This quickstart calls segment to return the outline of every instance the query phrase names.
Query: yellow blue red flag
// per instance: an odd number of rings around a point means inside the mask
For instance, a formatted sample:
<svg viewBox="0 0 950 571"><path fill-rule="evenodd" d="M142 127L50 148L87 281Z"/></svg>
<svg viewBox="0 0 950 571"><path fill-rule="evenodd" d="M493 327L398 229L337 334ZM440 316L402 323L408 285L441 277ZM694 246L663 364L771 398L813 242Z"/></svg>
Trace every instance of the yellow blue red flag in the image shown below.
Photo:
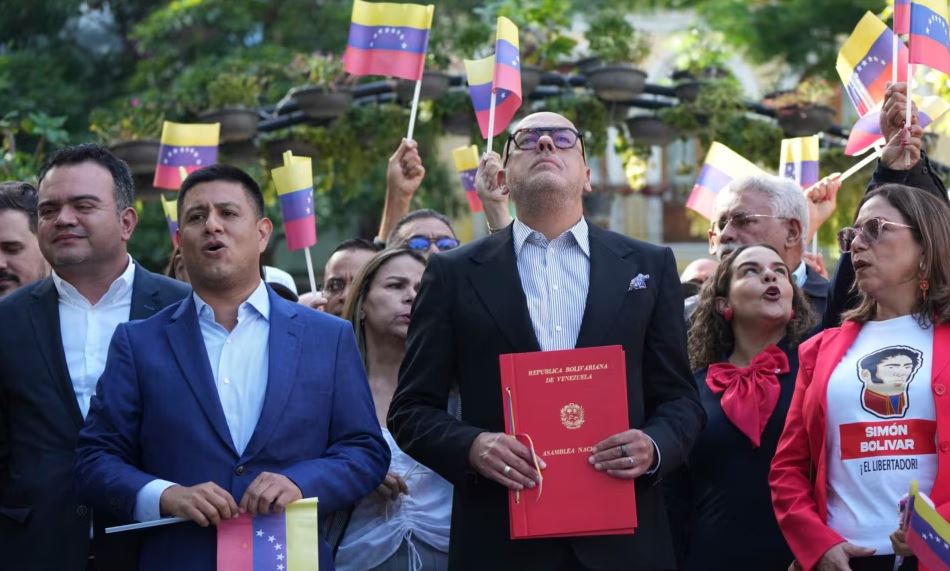
<svg viewBox="0 0 950 571"><path fill-rule="evenodd" d="M283 217L284 228L288 249L292 251L309 247L317 243L315 211L313 199L313 186L312 163L309 157L294 156L288 150L284 155L284 166L273 169L272 174L275 183Z"/></svg>
<svg viewBox="0 0 950 571"><path fill-rule="evenodd" d="M216 163L219 143L220 123L202 124L186 124L164 121L163 126L158 161L153 182L155 188L178 190L182 184L181 167L188 173Z"/></svg>
<svg viewBox="0 0 950 571"><path fill-rule="evenodd" d="M793 180L804 189L816 184L819 179L819 140L818 135L803 137L782 140L779 172L780 176Z"/></svg>
<svg viewBox="0 0 950 571"><path fill-rule="evenodd" d="M318 503L316 498L307 498L290 503L284 512L253 516L244 512L237 517L221 521L217 527L217 571L319 571Z"/></svg>
<svg viewBox="0 0 950 571"><path fill-rule="evenodd" d="M714 218L716 197L719 192L735 179L747 176L766 174L760 168L726 146L718 142L714 142L708 152L702 169L685 205L710 220Z"/></svg>
<svg viewBox="0 0 950 571"><path fill-rule="evenodd" d="M344 57L344 70L353 75L380 75L415 80L422 79L430 31L435 6L404 3L375 3L355 0L352 12L352 21Z"/></svg>
<svg viewBox="0 0 950 571"><path fill-rule="evenodd" d="M836 68L848 95L859 115L864 116L876 106L882 104L887 84L892 79L893 55L892 56L894 34L879 18L870 12L866 12L843 45L837 57ZM898 81L906 81L908 50L904 43L898 40Z"/></svg>
<svg viewBox="0 0 950 571"><path fill-rule="evenodd" d="M475 180L479 161L478 148L473 145L456 148L453 152L453 157L457 172L460 177L465 195L471 210L474 213L483 211L483 206L481 201L477 194Z"/></svg>
<svg viewBox="0 0 950 571"><path fill-rule="evenodd" d="M947 0L912 0L910 10L910 27L909 31L910 53L910 62L923 64L950 75L950 31L948 31L948 19Z"/></svg>

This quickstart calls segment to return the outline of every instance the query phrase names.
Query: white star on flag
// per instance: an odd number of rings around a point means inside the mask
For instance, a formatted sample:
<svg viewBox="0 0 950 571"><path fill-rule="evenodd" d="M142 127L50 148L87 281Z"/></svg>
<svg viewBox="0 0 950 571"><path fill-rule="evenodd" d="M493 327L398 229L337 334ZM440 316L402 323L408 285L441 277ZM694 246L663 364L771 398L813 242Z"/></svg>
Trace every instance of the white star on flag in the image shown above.
<svg viewBox="0 0 950 571"><path fill-rule="evenodd" d="M281 550L282 548L281 544L280 543L276 543L274 547L275 547L275 550Z"/></svg>
<svg viewBox="0 0 950 571"><path fill-rule="evenodd" d="M262 529L259 529L256 533L257 537L263 537L264 533Z"/></svg>
<svg viewBox="0 0 950 571"><path fill-rule="evenodd" d="M284 557L282 553L278 553L276 557L277 559L277 560L281 561L285 558Z"/></svg>
<svg viewBox="0 0 950 571"><path fill-rule="evenodd" d="M272 535L268 537L268 542L269 542L273 543L275 540L276 539L274 535L273 537Z"/></svg>

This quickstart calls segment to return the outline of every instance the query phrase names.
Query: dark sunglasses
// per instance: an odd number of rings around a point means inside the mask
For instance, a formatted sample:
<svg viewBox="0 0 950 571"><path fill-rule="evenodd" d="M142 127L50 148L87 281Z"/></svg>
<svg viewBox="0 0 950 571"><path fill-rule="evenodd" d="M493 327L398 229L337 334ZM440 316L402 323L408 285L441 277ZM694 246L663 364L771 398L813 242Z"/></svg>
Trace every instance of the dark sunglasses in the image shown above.
<svg viewBox="0 0 950 571"><path fill-rule="evenodd" d="M851 251L853 241L859 233L869 245L873 244L879 240L883 231L886 226L892 226L906 228L913 230L913 226L892 222L880 217L876 217L867 220L859 226L842 228L837 235L839 248L842 253L846 253Z"/></svg>
<svg viewBox="0 0 950 571"><path fill-rule="evenodd" d="M440 252L451 250L459 246L460 242L457 239L445 236L433 238L422 235L416 235L409 238L406 244L409 249L420 251L427 251L433 243Z"/></svg>
<svg viewBox="0 0 950 571"><path fill-rule="evenodd" d="M510 145L513 144L518 150L531 151L538 148L542 136L548 135L556 148L564 150L574 148L580 140L582 155L586 158L586 151L582 134L573 129L565 127L539 127L520 129L511 135L506 142L504 152L505 164L508 158Z"/></svg>

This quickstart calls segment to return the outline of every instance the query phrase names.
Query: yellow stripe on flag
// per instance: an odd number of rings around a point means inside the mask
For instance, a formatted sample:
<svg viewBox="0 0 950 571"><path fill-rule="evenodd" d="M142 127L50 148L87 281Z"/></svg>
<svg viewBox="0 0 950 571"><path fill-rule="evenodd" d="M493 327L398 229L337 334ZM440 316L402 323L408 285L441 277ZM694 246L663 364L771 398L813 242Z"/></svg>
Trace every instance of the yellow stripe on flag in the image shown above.
<svg viewBox="0 0 950 571"><path fill-rule="evenodd" d="M939 16L947 18L947 4L946 0L913 0L913 3L924 6L926 7Z"/></svg>
<svg viewBox="0 0 950 571"><path fill-rule="evenodd" d="M734 178L767 174L764 171L725 145L715 141L711 146L706 157L705 164L709 164L718 170Z"/></svg>
<svg viewBox="0 0 950 571"><path fill-rule="evenodd" d="M176 146L205 147L217 147L219 143L220 123L200 124L186 124L164 121L161 138L161 144Z"/></svg>
<svg viewBox="0 0 950 571"><path fill-rule="evenodd" d="M517 26L509 19L505 17L498 17L496 27L496 40L505 40L512 44L514 47L519 48L519 31Z"/></svg>
<svg viewBox="0 0 950 571"><path fill-rule="evenodd" d="M462 172L477 168L479 160L478 152L478 148L475 144L469 146L465 146L454 149L453 154L454 161L457 172Z"/></svg>
<svg viewBox="0 0 950 571"><path fill-rule="evenodd" d="M313 186L312 163L310 157L292 156L290 163L272 170L272 175L274 179L278 195L286 194L312 187Z"/></svg>
<svg viewBox="0 0 950 571"><path fill-rule="evenodd" d="M928 96L920 98L915 95L914 100L917 105L919 110L931 118L932 122L926 129L932 129L933 125L937 123L940 118L950 109L950 104L939 96Z"/></svg>
<svg viewBox="0 0 950 571"><path fill-rule="evenodd" d="M290 503L286 508L285 528L286 532L286 552L287 562L286 571L319 571L318 498L307 498Z"/></svg>
<svg viewBox="0 0 950 571"><path fill-rule="evenodd" d="M466 74L469 85L480 85L493 82L494 76L495 56L493 55L477 60L464 60L464 65L466 70Z"/></svg>
<svg viewBox="0 0 950 571"><path fill-rule="evenodd" d="M162 205L164 213L164 215L172 220L177 222L178 218L178 209L176 200L167 200L164 195L160 195Z"/></svg>
<svg viewBox="0 0 950 571"><path fill-rule="evenodd" d="M399 27L408 27L420 29L430 29L432 24L434 5L427 5L403 3L373 3L360 0L355 0L352 13L352 23L372 27L380 26Z"/></svg>
<svg viewBox="0 0 950 571"><path fill-rule="evenodd" d="M809 136L782 140L780 162L789 163L807 161L819 161L819 153L820 145L818 136Z"/></svg>
<svg viewBox="0 0 950 571"><path fill-rule="evenodd" d="M886 28L886 24L868 10L857 24L849 37L845 42L839 52L836 63L836 68L843 83L847 85L853 74L855 66L866 56L875 42Z"/></svg>

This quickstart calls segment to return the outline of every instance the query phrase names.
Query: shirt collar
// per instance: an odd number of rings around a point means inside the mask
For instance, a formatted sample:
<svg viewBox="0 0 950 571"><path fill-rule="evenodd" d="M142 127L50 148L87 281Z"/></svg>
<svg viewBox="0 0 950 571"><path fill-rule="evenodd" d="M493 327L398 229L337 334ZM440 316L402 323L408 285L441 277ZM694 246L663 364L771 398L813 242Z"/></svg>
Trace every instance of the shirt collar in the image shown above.
<svg viewBox="0 0 950 571"><path fill-rule="evenodd" d="M534 237L546 245L553 240L547 240L543 234L534 230L518 219L516 218L513 224L513 235L515 252L520 253L525 243L529 238ZM577 223L555 239L556 240L570 234L576 243L587 256L590 257L589 238L589 228L585 218L581 217Z"/></svg>
<svg viewBox="0 0 950 571"><path fill-rule="evenodd" d="M796 284L799 288L803 287L807 279L807 268L806 264L804 260L801 260L799 267L794 270L792 274L795 280Z"/></svg>
<svg viewBox="0 0 950 571"><path fill-rule="evenodd" d="M134 284L135 265L134 260L128 255L127 265L125 269L112 283L106 292L95 305L101 304L105 301L106 303L130 292ZM60 298L66 301L74 303L83 303L87 305L93 306L73 285L60 276L53 270L51 274L54 284Z"/></svg>
<svg viewBox="0 0 950 571"><path fill-rule="evenodd" d="M255 312L266 320L269 320L270 304L267 289L262 279L256 288L245 301L241 303L238 309L238 323L252 312ZM215 320L213 308L198 295L197 292L193 292L193 298L195 302L197 315L201 319Z"/></svg>

